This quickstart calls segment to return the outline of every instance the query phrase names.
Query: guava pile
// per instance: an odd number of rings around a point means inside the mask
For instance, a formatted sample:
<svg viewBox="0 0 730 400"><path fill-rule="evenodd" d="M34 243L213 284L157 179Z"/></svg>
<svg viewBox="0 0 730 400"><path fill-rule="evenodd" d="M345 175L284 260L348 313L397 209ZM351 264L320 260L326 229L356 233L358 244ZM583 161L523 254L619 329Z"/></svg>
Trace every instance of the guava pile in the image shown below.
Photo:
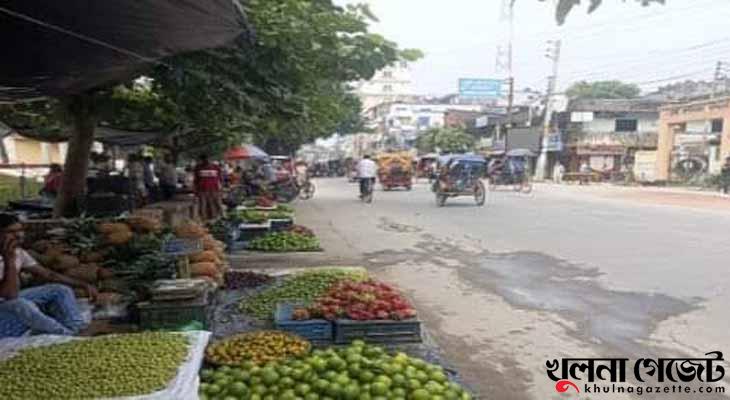
<svg viewBox="0 0 730 400"><path fill-rule="evenodd" d="M402 353L388 354L382 347L367 345L361 341L354 341L350 346L337 349L315 350L307 356L258 366L251 362L238 367L222 367L218 369L206 369L201 372L200 400L230 400L237 399L260 400L340 400L468 400L473 397L457 384L449 381L442 368Z"/></svg>

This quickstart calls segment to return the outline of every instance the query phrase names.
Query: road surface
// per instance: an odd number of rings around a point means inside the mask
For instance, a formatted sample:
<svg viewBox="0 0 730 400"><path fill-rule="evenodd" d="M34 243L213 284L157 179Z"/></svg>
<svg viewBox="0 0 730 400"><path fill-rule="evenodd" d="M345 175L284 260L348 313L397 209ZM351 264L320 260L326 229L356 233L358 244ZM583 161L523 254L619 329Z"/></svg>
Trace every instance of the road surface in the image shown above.
<svg viewBox="0 0 730 400"><path fill-rule="evenodd" d="M398 284L414 301L431 335L481 398L507 400L566 398L556 393L555 383L547 378L545 361L562 358L625 357L633 360L646 357L700 357L711 351L723 351L730 356L730 262L730 209L722 198L614 188L540 185L531 196L504 191L491 192L486 206L477 208L471 198L450 199L445 207L438 209L425 181L411 191L375 192L374 204L366 205L356 199L357 186L342 179L318 180L315 199L298 203L299 222L314 228L322 239L328 262L365 265L382 279ZM636 398L628 395L590 395L581 393L581 398ZM728 398L707 394L697 397L668 394L659 398Z"/></svg>

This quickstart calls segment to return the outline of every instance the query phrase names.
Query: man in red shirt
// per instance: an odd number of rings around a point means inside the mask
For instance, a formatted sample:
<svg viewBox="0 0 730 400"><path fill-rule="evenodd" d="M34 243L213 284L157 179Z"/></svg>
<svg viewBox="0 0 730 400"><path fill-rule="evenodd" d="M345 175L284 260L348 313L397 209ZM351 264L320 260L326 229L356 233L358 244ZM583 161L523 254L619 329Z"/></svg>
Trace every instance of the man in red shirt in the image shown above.
<svg viewBox="0 0 730 400"><path fill-rule="evenodd" d="M59 192L61 187L63 171L59 164L51 164L49 173L45 177L44 182L44 186L41 192L41 194L51 199L55 199Z"/></svg>
<svg viewBox="0 0 730 400"><path fill-rule="evenodd" d="M220 167L209 162L207 155L201 155L194 171L194 185L196 194L199 200L201 217L205 220L212 220L218 218L222 213L221 193L222 181L222 172Z"/></svg>

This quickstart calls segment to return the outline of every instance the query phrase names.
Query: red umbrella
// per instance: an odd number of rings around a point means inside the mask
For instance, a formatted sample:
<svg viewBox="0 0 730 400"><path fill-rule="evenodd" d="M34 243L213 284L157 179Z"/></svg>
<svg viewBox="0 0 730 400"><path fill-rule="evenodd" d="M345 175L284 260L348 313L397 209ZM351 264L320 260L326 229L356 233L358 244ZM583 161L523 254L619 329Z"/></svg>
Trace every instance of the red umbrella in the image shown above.
<svg viewBox="0 0 730 400"><path fill-rule="evenodd" d="M227 151L224 156L225 160L229 161L246 159L253 158L269 158L269 155L259 148L253 145L242 145L244 146L236 147L232 148Z"/></svg>

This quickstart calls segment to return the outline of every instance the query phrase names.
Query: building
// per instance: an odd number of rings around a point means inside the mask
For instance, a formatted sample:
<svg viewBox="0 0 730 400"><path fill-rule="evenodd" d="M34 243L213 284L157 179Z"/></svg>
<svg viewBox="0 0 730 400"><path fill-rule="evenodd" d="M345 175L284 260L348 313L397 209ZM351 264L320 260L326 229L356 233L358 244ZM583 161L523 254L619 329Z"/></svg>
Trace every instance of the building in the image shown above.
<svg viewBox="0 0 730 400"><path fill-rule="evenodd" d="M367 81L358 82L353 84L354 88L354 93L360 98L364 110L368 110L383 103L389 103L401 101L411 101L413 97L412 90L412 82L410 66L407 62L401 61L392 66L387 67L377 72L373 78Z"/></svg>
<svg viewBox="0 0 730 400"><path fill-rule="evenodd" d="M567 171L578 171L582 163L587 163L593 170L604 171L620 171L624 165L628 167L632 164L633 154L638 150L656 150L660 100L651 98L639 98L637 99L581 99L570 101L566 112L558 114L558 128L562 135L561 139L565 148L562 154L563 162L567 162ZM548 165L548 172L552 167Z"/></svg>
<svg viewBox="0 0 730 400"><path fill-rule="evenodd" d="M730 124L726 123L730 118L730 96L713 99L689 100L682 102L664 105L660 110L658 147L656 161L656 179L660 181L692 181L703 178L709 174L715 174L719 173L724 159L730 155Z"/></svg>
<svg viewBox="0 0 730 400"><path fill-rule="evenodd" d="M407 148L412 146L420 133L431 129L444 127L447 113L466 112L477 112L483 110L483 105L461 105L418 103L397 103L383 103L371 108L365 112L365 117L370 128L381 135L386 147Z"/></svg>
<svg viewBox="0 0 730 400"><path fill-rule="evenodd" d="M48 165L52 163L64 164L67 150L67 143L51 143L39 141L6 131L0 142L0 163L11 166L15 166L25 164L31 166L27 169L9 168L5 168L0 167L0 174L17 176L24 175L31 177L41 177L47 173L47 167L39 168L34 166Z"/></svg>

